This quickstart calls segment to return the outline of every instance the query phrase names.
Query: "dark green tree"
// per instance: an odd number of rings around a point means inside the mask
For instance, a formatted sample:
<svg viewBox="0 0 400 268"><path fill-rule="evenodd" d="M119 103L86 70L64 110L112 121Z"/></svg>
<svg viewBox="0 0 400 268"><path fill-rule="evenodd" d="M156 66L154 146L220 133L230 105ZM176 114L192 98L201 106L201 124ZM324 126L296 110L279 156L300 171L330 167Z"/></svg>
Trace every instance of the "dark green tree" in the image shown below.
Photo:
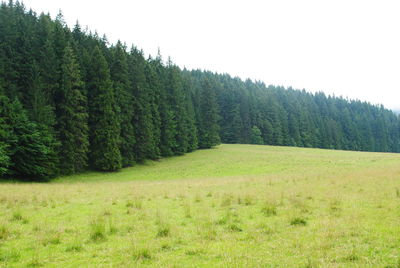
<svg viewBox="0 0 400 268"><path fill-rule="evenodd" d="M40 126L29 120L27 115L18 99L10 103L6 97L2 97L0 104L3 108L1 112L0 118L4 118L5 122L9 127L9 133L6 137L6 142L7 146L6 151L11 163L8 168L7 175L27 179L47 180L57 174L57 169L58 161L56 153L56 149L58 145L46 128Z"/></svg>
<svg viewBox="0 0 400 268"><path fill-rule="evenodd" d="M209 80L207 78L202 81L202 90L200 98L200 107L199 142L199 148L210 148L220 143L219 131L218 118L218 109L215 91L215 89Z"/></svg>
<svg viewBox="0 0 400 268"><path fill-rule="evenodd" d="M169 112L171 113L172 118L174 122L175 128L173 132L173 140L171 150L176 155L180 155L186 153L188 149L188 129L187 122L188 124L186 107L185 98L183 90L183 83L180 69L169 60L167 64L166 75L166 89L167 97L166 101L168 102L170 108Z"/></svg>
<svg viewBox="0 0 400 268"><path fill-rule="evenodd" d="M161 83L160 79L157 74L152 63L152 59L150 58L145 67L146 81L147 81L149 98L152 122L151 126L152 138L149 145L150 150L149 151L149 158L155 160L161 157L160 145L161 141L161 121L159 108L160 106L160 95Z"/></svg>
<svg viewBox="0 0 400 268"><path fill-rule="evenodd" d="M263 140L262 138L260 129L256 126L253 126L251 132L251 144L263 144Z"/></svg>
<svg viewBox="0 0 400 268"><path fill-rule="evenodd" d="M6 112L5 108L6 110L5 104L7 104L6 98L3 94L2 96L2 90L0 86L0 115L4 115L0 117L0 177L5 174L6 174L10 165L10 158L8 154L7 155L8 147L8 143L7 145L8 138L9 126L6 124L4 116Z"/></svg>
<svg viewBox="0 0 400 268"><path fill-rule="evenodd" d="M91 81L88 86L89 104L89 125L90 155L89 159L91 164L94 169L102 171L114 171L120 169L122 165L122 161L119 146L120 126L116 111L117 110L114 90L110 78L110 74L107 62L100 48L96 46L93 51L92 55L91 66L88 76Z"/></svg>
<svg viewBox="0 0 400 268"><path fill-rule="evenodd" d="M130 73L132 92L134 97L133 110L134 110L133 123L135 127L135 138L136 142L134 148L136 161L141 162L154 154L153 142L152 121L152 115L149 91L145 71L146 62L143 56L143 52L138 50L134 47L132 47L129 57L129 75Z"/></svg>
<svg viewBox="0 0 400 268"><path fill-rule="evenodd" d="M88 123L87 100L84 89L84 84L81 79L79 66L74 53L71 47L67 46L64 51L64 55L61 68L62 70L58 107L58 126L59 138L61 142L60 153L62 171L67 174L75 173L84 170L87 166L87 156L89 148L88 131Z"/></svg>
<svg viewBox="0 0 400 268"><path fill-rule="evenodd" d="M134 108L134 102L132 85L130 83L128 69L128 63L126 50L124 45L119 40L115 47L112 48L113 55L113 59L110 72L115 90L117 106L119 108L117 114L121 126L120 139L120 144L119 148L122 156L122 166L124 167L132 165L136 159L135 150L136 141L135 136L135 132L133 119L135 115Z"/></svg>

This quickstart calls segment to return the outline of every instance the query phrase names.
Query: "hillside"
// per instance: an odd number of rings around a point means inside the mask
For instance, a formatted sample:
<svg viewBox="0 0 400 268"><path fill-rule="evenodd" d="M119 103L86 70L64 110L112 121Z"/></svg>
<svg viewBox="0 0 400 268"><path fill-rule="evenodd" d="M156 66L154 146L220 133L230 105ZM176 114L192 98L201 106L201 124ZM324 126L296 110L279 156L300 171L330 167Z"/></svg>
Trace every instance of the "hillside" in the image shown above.
<svg viewBox="0 0 400 268"><path fill-rule="evenodd" d="M83 29L78 23L71 29L67 26L61 13L53 20L48 14L37 14L19 2L9 1L0 5L0 176L25 180L48 180L60 175L77 174L90 170L110 172L141 163L149 159L155 160L165 157L180 155L199 149L211 148L220 143L260 144L365 151L400 152L400 117L382 106L376 106L365 102L286 88L266 84L260 81L244 80L225 74L218 74L207 71L181 69L169 59L165 61L160 54L154 57L146 57L143 51L134 46L129 47L121 41L111 45L105 37Z"/></svg>
<svg viewBox="0 0 400 268"><path fill-rule="evenodd" d="M269 266L292 267L326 267L353 266L396 267L399 262L398 218L400 159L399 154L338 151L316 149L249 145L228 145L224 144L213 149L197 151L187 155L152 161L113 173L89 173L59 178L51 183L0 183L0 267L43 266L86 266L107 267L111 266L176 267L248 267Z"/></svg>

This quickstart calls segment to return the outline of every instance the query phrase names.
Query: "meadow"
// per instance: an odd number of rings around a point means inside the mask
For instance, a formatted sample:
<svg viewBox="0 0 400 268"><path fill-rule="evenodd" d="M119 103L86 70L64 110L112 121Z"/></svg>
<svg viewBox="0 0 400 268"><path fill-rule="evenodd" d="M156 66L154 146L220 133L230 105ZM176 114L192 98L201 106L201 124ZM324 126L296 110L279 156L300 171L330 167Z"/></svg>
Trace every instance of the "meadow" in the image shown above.
<svg viewBox="0 0 400 268"><path fill-rule="evenodd" d="M201 150L182 156L152 161L113 173L101 173L93 172L58 178L49 183L34 183L0 182L0 267L247 267L400 267L400 154L339 151L301 148L247 145L224 145L208 150Z"/></svg>

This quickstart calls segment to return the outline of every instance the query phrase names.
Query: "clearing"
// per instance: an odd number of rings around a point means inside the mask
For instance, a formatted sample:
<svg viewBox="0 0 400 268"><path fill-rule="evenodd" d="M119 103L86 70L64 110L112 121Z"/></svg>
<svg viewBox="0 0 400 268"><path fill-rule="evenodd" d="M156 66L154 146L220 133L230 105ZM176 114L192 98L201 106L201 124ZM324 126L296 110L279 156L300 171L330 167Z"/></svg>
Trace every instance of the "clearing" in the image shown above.
<svg viewBox="0 0 400 268"><path fill-rule="evenodd" d="M56 267L130 267L134 266L175 267L352 267L400 267L400 154L337 151L301 148L247 145L221 145L214 149L197 151L183 156L164 159L125 169L117 173L89 173L59 178L49 183L0 183L0 267L33 267L37 266Z"/></svg>

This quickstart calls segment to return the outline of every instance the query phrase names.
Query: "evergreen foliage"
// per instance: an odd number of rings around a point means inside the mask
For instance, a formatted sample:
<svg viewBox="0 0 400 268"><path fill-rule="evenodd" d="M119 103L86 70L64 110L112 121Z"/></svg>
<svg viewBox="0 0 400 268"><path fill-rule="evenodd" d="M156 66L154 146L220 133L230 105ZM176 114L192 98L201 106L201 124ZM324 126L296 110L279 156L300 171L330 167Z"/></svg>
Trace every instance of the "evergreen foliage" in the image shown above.
<svg viewBox="0 0 400 268"><path fill-rule="evenodd" d="M260 129L257 126L253 126L251 134L251 142L249 143L254 144L263 144L263 141Z"/></svg>
<svg viewBox="0 0 400 268"><path fill-rule="evenodd" d="M122 158L122 167L130 166L135 162L135 148L136 142L135 135L135 131L133 119L135 115L133 108L134 100L133 94L129 91L131 90L128 69L128 58L124 47L121 42L118 42L116 46L112 48L112 55L113 57L111 67L111 77L113 81L116 95L116 101L119 108L117 115L119 123L122 127L120 129L120 143L119 147Z"/></svg>
<svg viewBox="0 0 400 268"><path fill-rule="evenodd" d="M227 75L197 70L182 70L169 59L165 64L160 55L146 59L142 51L133 46L129 52L120 41L113 45L109 44L106 37L100 37L95 33L83 31L78 22L71 31L66 25L61 12L54 21L47 13L38 15L32 11L26 11L23 4L11 1L0 5L0 176L36 179L47 179L58 174L71 174L90 168L103 171L114 171L146 160L182 154L201 148L210 148L221 143L245 143L369 151L400 152L400 117L382 106L315 93L268 85L258 81L244 80Z"/></svg>
<svg viewBox="0 0 400 268"><path fill-rule="evenodd" d="M60 154L62 171L67 174L78 172L84 170L87 165L87 156L89 143L88 138L88 123L87 102L86 95L84 91L84 84L81 79L79 66L71 46L67 46L64 51L64 55L61 70L60 97L58 105L58 119L57 117L59 135L59 139L61 143Z"/></svg>
<svg viewBox="0 0 400 268"><path fill-rule="evenodd" d="M122 161L119 146L120 124L117 115L117 108L114 91L107 62L99 46L95 46L92 55L91 66L89 73L91 82L88 86L89 102L89 117L90 139L90 159L92 167L97 170L106 171L114 171L120 169L122 165Z"/></svg>
<svg viewBox="0 0 400 268"><path fill-rule="evenodd" d="M9 132L5 139L7 146L5 149L7 158L11 159L6 171L7 175L19 177L25 179L35 179L46 180L57 174L57 169L58 161L56 152L58 145L46 128L35 123L29 120L25 110L23 108L21 103L17 100L11 102L7 98L3 96L0 101L3 108L0 115L4 120Z"/></svg>

